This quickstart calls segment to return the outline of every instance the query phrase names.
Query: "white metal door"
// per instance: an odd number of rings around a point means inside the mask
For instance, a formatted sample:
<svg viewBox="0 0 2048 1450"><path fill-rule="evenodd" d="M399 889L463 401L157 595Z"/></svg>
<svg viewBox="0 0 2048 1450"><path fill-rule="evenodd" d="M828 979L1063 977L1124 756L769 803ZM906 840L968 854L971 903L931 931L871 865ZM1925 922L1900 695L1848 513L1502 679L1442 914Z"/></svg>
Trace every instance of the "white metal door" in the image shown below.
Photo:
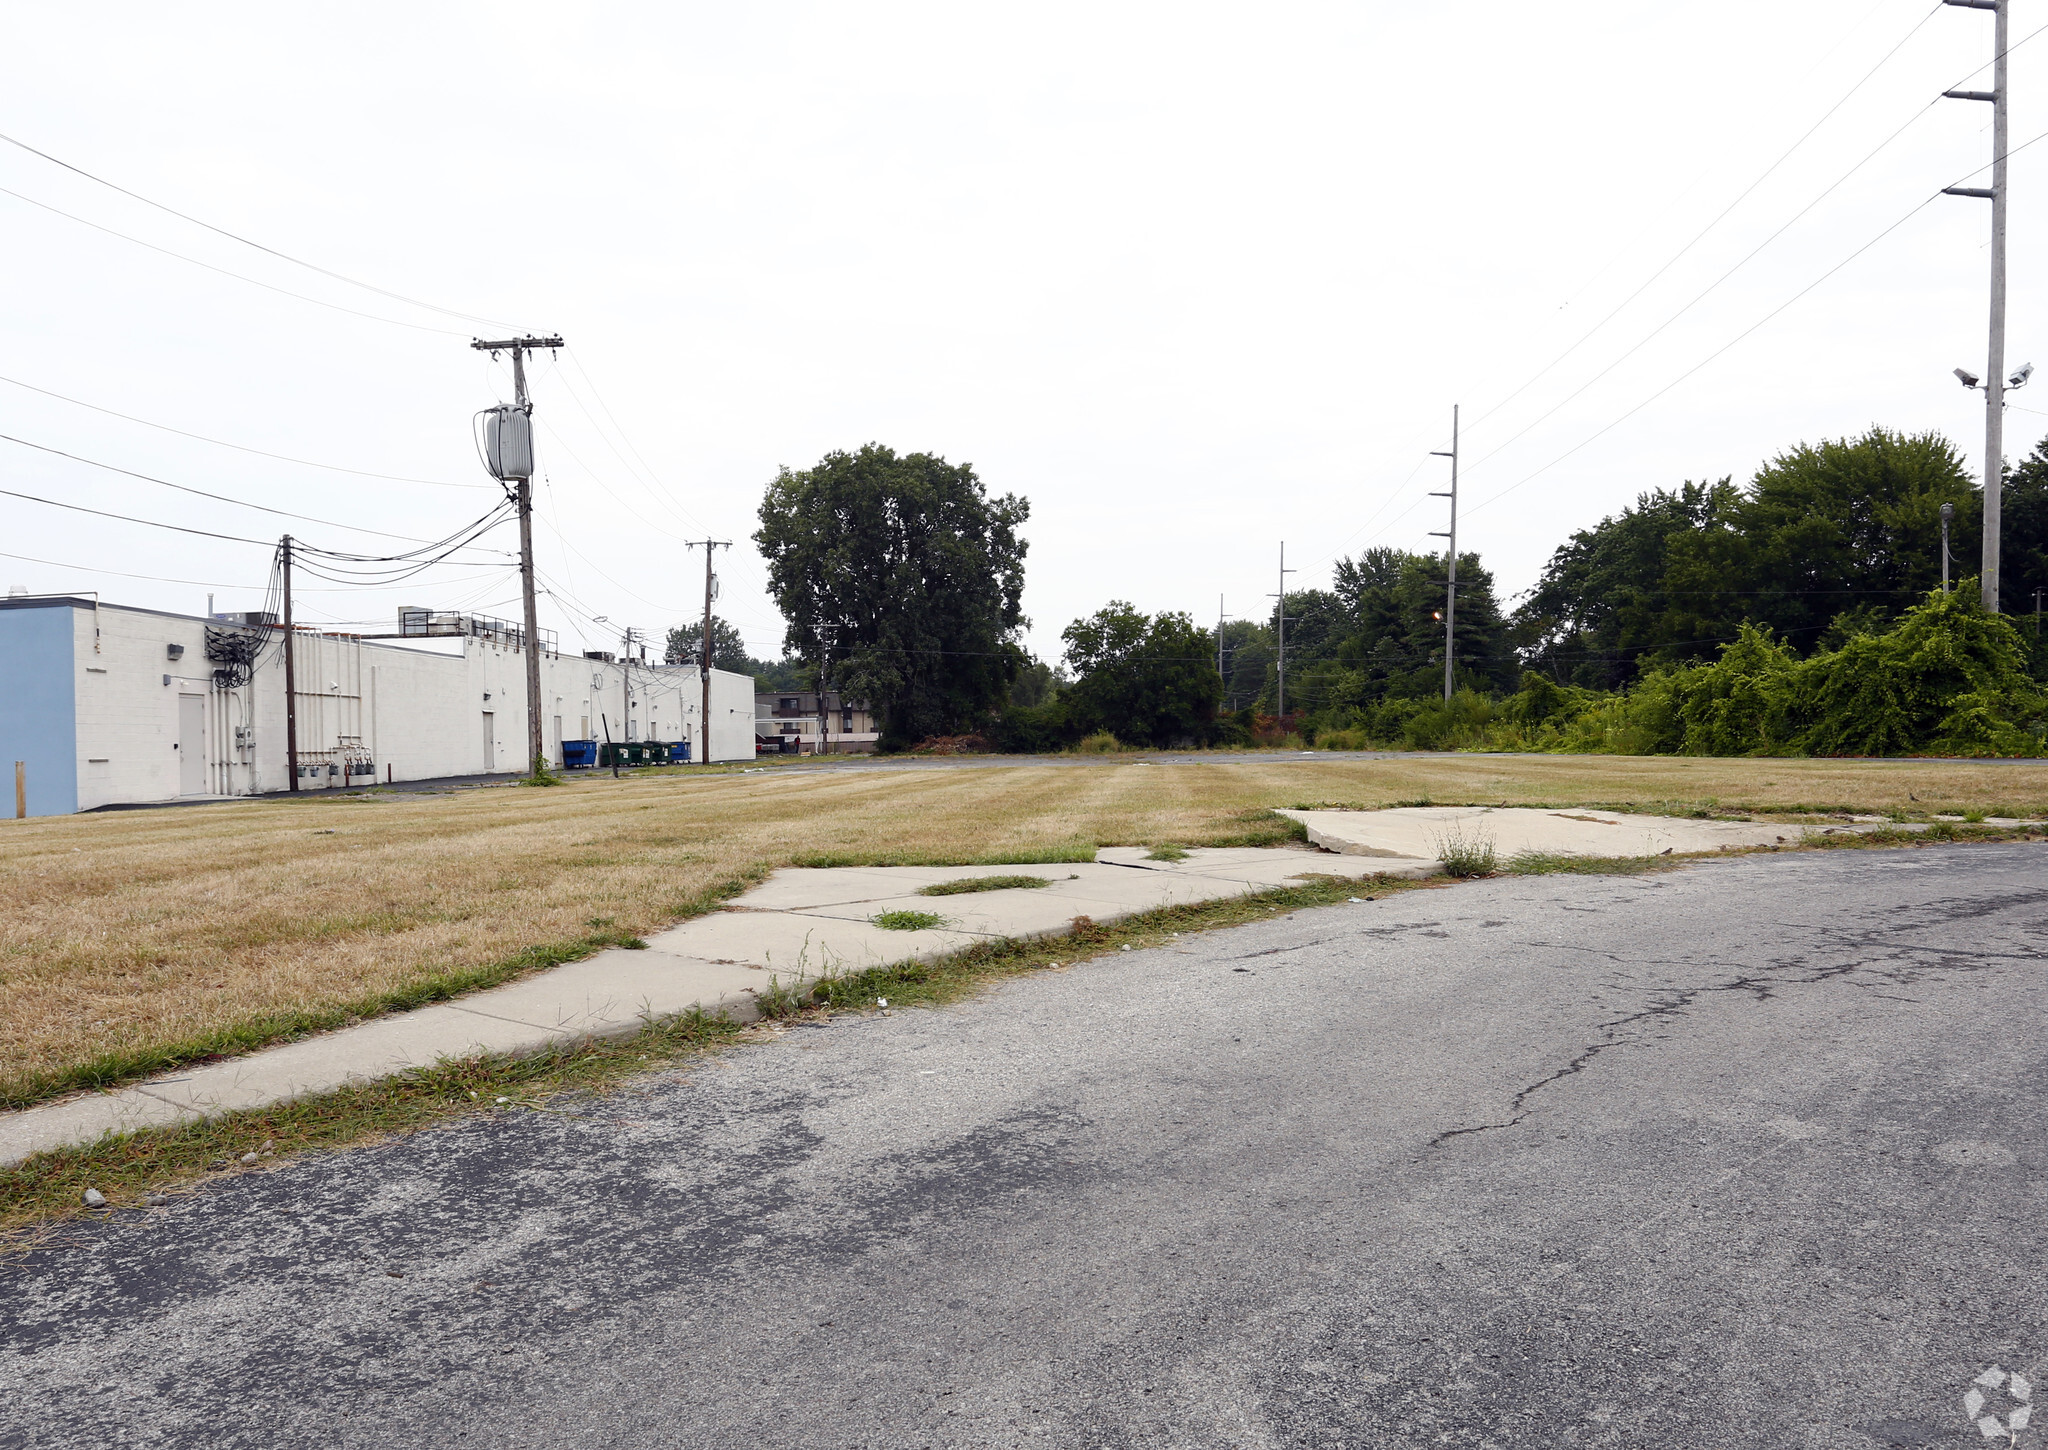
<svg viewBox="0 0 2048 1450"><path fill-rule="evenodd" d="M495 737L494 712L482 712L483 749L484 753L484 771L493 772L497 769Z"/></svg>
<svg viewBox="0 0 2048 1450"><path fill-rule="evenodd" d="M180 794L192 796L206 792L205 696L180 694L178 742Z"/></svg>

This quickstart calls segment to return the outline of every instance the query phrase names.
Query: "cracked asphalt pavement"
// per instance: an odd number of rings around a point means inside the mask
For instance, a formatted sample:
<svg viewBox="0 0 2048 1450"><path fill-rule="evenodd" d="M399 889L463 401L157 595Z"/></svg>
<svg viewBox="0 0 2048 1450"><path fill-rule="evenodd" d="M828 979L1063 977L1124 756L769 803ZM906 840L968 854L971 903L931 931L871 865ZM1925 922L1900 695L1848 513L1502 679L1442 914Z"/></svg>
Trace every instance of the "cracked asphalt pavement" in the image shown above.
<svg viewBox="0 0 2048 1450"><path fill-rule="evenodd" d="M0 1444L29 1446L1208 1447L1845 1447L1985 1444L1962 1399L1986 1367L2036 1371L2048 1355L2041 971L2048 954L2048 854L2018 844L1753 856L1647 877L1514 877L1300 913L1014 982L955 1008L835 1019L555 1113L509 1113L217 1182L166 1207L81 1226L0 1272ZM1981 1413L2010 1410L2009 1381Z"/></svg>

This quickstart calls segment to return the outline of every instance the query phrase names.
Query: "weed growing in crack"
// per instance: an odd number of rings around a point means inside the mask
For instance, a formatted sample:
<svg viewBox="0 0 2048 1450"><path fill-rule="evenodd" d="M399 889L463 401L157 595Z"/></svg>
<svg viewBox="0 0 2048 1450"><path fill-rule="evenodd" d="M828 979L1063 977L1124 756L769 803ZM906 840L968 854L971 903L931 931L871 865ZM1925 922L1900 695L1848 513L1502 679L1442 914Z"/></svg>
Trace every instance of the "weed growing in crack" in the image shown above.
<svg viewBox="0 0 2048 1450"><path fill-rule="evenodd" d="M1447 875L1455 879L1466 879L1493 874L1497 868L1497 851L1492 837L1480 832L1467 837L1461 827L1454 824L1433 840L1437 855Z"/></svg>

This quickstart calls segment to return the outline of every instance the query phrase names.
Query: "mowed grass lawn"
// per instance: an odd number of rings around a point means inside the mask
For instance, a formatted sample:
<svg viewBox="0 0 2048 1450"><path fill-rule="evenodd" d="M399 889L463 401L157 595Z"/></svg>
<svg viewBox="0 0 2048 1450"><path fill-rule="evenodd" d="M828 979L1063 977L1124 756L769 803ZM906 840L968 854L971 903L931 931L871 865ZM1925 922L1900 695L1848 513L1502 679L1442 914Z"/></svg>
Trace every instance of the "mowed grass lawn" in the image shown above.
<svg viewBox="0 0 2048 1450"><path fill-rule="evenodd" d="M1302 804L1485 803L1578 804L1664 809L2048 812L2048 764L1458 756L1366 760L1252 755L1167 765L1128 758L1076 765L587 777L554 789L484 788L444 794L335 796L0 822L0 1106L12 1106L466 991L643 935L710 908L775 866L800 863L1082 859L1105 844L1254 844L1286 839L1268 808Z"/></svg>

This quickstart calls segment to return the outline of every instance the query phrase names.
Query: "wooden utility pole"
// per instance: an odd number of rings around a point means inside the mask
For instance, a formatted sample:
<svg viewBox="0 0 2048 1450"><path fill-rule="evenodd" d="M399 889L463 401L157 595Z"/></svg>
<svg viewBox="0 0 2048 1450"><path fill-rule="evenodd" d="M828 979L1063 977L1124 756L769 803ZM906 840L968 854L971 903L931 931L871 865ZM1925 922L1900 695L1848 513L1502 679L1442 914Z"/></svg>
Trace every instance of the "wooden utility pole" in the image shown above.
<svg viewBox="0 0 2048 1450"><path fill-rule="evenodd" d="M829 671L832 647L836 644L837 627L832 625L818 625L817 632L822 647L820 661L819 686L819 705L820 731L818 751L819 756L829 753Z"/></svg>
<svg viewBox="0 0 2048 1450"><path fill-rule="evenodd" d="M539 639L532 536L531 449L530 417L532 412L523 365L526 352L543 348L558 349L564 344L561 336L527 336L497 341L473 340L472 348L492 352L511 351L517 410L528 417L527 456L522 462L524 471L508 481L516 483L514 495L519 519L521 549L520 558L524 611L529 772L537 776L546 769L540 680Z"/></svg>
<svg viewBox="0 0 2048 1450"><path fill-rule="evenodd" d="M2006 241L2008 198L2009 87L2008 82L2009 0L1942 0L1945 5L1994 11L1993 91L1947 91L1943 96L1993 104L1992 183L1990 189L1958 187L1944 188L1944 193L1989 200L1992 207L1990 249L1990 310L1987 367L1982 383L1987 410L1983 492L1982 601L1988 613L2000 611L2000 552L2003 480L2002 433L2005 388L2006 278ZM2024 374L2010 381L2024 384Z"/></svg>
<svg viewBox="0 0 2048 1450"><path fill-rule="evenodd" d="M1459 408L1454 404L1452 448L1448 452L1432 451L1433 455L1447 457L1451 460L1451 487L1448 492L1432 491L1432 495L1450 499L1449 531L1430 531L1432 535L1447 538L1448 568L1446 602L1444 613L1445 635L1445 664L1443 697L1446 704L1451 700L1454 688L1454 634L1457 570L1457 533Z"/></svg>
<svg viewBox="0 0 2048 1450"><path fill-rule="evenodd" d="M282 540L283 649L285 670L286 742L290 779L289 790L294 793L300 791L300 772L296 720L295 644L292 591L292 537L287 534Z"/></svg>
<svg viewBox="0 0 2048 1450"><path fill-rule="evenodd" d="M716 547L731 547L730 541L707 540L686 542L686 548L706 547L705 587L700 664L702 748L698 763L709 763L711 756L711 674L714 648L712 607L715 596L716 577L713 564Z"/></svg>

